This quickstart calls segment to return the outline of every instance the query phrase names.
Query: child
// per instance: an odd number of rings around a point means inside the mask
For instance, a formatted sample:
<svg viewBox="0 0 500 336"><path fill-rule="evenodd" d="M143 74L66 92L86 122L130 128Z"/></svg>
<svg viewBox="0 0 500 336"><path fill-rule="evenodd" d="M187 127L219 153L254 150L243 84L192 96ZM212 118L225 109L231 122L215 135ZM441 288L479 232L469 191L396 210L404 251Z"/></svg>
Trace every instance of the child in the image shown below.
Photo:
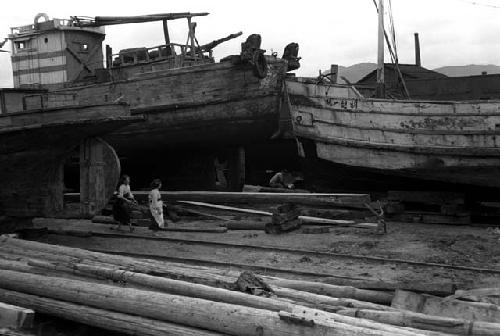
<svg viewBox="0 0 500 336"><path fill-rule="evenodd" d="M149 202L149 206L151 213L152 217L152 223L150 227L151 230L156 230L159 228L164 228L165 226L163 215L163 204L159 190L161 187L161 182L159 179L155 179L151 184L151 190L148 196Z"/></svg>

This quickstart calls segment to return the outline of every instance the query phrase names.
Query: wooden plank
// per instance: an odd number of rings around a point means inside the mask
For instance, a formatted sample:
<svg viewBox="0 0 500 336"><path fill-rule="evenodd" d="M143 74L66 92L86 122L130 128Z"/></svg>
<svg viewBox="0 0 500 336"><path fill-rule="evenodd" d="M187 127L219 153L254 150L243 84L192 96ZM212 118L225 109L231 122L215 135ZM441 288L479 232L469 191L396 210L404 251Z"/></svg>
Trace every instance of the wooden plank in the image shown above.
<svg viewBox="0 0 500 336"><path fill-rule="evenodd" d="M355 221L343 220L338 220L328 219L306 216L299 216L298 218L300 219L303 225L313 224L314 225L329 225L344 226L348 226L373 229L378 227L378 224L372 223L356 223ZM252 214L267 216L272 216L272 212L250 209L233 207L202 202L186 201L177 201L181 203L211 208L231 211Z"/></svg>
<svg viewBox="0 0 500 336"><path fill-rule="evenodd" d="M260 222L254 221L255 222L243 221L229 221L231 222L226 222L220 225L226 226L225 227L229 230L264 230L267 223L270 223L265 221Z"/></svg>
<svg viewBox="0 0 500 336"><path fill-rule="evenodd" d="M366 279L362 280L335 278L330 278L323 281L323 282L336 285L351 286L361 289L365 289L389 291L395 291L396 289L400 289L414 292L423 293L439 296L445 296L452 295L457 290L457 284L449 282L444 283L434 282L421 282L409 281L391 282L387 281Z"/></svg>
<svg viewBox="0 0 500 336"><path fill-rule="evenodd" d="M280 193L258 192L221 192L199 191L161 191L162 197L168 201L198 201L202 202L206 201L222 203L256 203L267 204L272 203L277 204L291 203L308 205L351 206L363 206L364 203L370 203L370 196L367 194L326 194L304 193ZM138 191L133 193L137 197L146 197L147 193Z"/></svg>
<svg viewBox="0 0 500 336"><path fill-rule="evenodd" d="M465 195L462 193L453 192L449 192L419 191L388 191L388 201L410 202L414 203L435 204L439 205L446 204L452 204L463 205L465 202Z"/></svg>
<svg viewBox="0 0 500 336"><path fill-rule="evenodd" d="M470 302L455 300L448 300L425 294L418 294L401 290L397 290L391 305L394 308L407 310L418 313L438 316L459 318L469 320L476 320L488 322L496 322L500 321L500 307L496 305L486 303Z"/></svg>
<svg viewBox="0 0 500 336"><path fill-rule="evenodd" d="M459 215L447 215L439 213L414 211L406 211L405 213L399 214L392 217L394 221L395 220L405 222L436 224L464 225L471 224L471 214L467 213Z"/></svg>
<svg viewBox="0 0 500 336"><path fill-rule="evenodd" d="M0 328L26 329L32 328L33 324L34 316L34 312L33 310L1 302L0 298Z"/></svg>
<svg viewBox="0 0 500 336"><path fill-rule="evenodd" d="M242 191L245 192L258 192L279 193L311 193L310 191L303 189L293 189L279 188L275 188L263 186L251 185L245 184Z"/></svg>

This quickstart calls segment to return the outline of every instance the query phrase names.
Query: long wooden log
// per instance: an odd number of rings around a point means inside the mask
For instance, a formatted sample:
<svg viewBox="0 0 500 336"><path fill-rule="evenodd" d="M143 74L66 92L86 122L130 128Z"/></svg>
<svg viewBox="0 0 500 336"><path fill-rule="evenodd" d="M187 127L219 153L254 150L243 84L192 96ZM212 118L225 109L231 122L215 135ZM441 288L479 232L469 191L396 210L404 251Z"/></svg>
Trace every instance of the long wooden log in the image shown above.
<svg viewBox="0 0 500 336"><path fill-rule="evenodd" d="M275 299L251 295L240 292L193 283L187 281L175 280L167 278L157 277L140 273L114 269L107 267L82 264L57 265L48 262L30 261L29 265L46 269L52 269L61 270L73 273L112 280L125 284L129 283L135 285L143 286L163 291L167 293L204 299L218 302L222 302L275 311L292 311L291 305L287 302Z"/></svg>
<svg viewBox="0 0 500 336"><path fill-rule="evenodd" d="M52 298L130 314L137 314L141 316L234 335L264 335L268 334L277 335L327 335L325 334L371 336L420 335L412 332L398 333L364 328L336 322L332 319L327 321L319 321L313 325L303 325L288 322L280 319L278 313L265 310L181 296L135 289L96 284L91 284L81 281L48 277L5 270L0 273L0 287L9 290Z"/></svg>
<svg viewBox="0 0 500 336"><path fill-rule="evenodd" d="M325 283L342 286L352 286L357 288L364 289L387 291L394 291L397 289L401 289L414 292L423 293L439 296L447 296L451 295L456 291L457 285L454 283L439 283L426 282L406 281L394 282L379 280L372 280L368 279L364 280L337 278L329 278L324 280Z"/></svg>
<svg viewBox="0 0 500 336"><path fill-rule="evenodd" d="M126 266L133 270L135 269L141 272L147 273L153 270L157 272L164 272L163 274L168 277L177 277L213 286L220 286L222 283L227 289L236 279L238 275L228 276L226 272L211 268L211 272L207 272L207 268L196 269L185 267L187 266L172 263L164 264L156 262L152 264L145 264L131 258L104 254L71 248L44 244L33 242L33 246L43 250L49 251L49 258L52 253L57 254L56 261L63 261L60 256L66 254L75 257L105 263ZM359 308L378 309L384 309L369 302L382 303L389 303L393 295L383 292L359 290L346 286L336 286L311 282L284 279L272 277L267 277L265 281L277 288L284 287L299 290L295 292L290 292L282 291L283 296L291 299L313 303L316 302L321 302L325 303L325 299L331 299L328 304L333 305L347 306ZM21 253L25 253L29 248L30 243L23 243L21 240L19 243L24 247ZM354 299L352 300L333 300L332 297L339 298ZM37 259L37 253L32 256ZM71 260L66 260L66 262L71 262ZM316 294L324 294L319 296Z"/></svg>
<svg viewBox="0 0 500 336"><path fill-rule="evenodd" d="M112 234L120 234L120 232L109 230L113 228L108 225L104 225L105 223L92 222L85 220L71 220L48 218L35 218L31 221L36 228L35 230L47 228L47 233L60 234L65 234L77 236L82 235L91 236L106 233L108 236ZM227 232L227 228L215 226L211 227L207 226L194 226L201 222L196 222L193 226L190 222L190 226L168 226L160 230L162 231L177 232L193 232L216 233L223 233ZM81 228L71 229L61 227L65 221L72 224L72 228L76 228L75 224L80 225L81 223ZM151 231L141 228L136 228L136 231L151 233ZM24 232L29 232L29 229L25 229Z"/></svg>
<svg viewBox="0 0 500 336"><path fill-rule="evenodd" d="M353 207L364 208L364 204L370 202L370 196L367 194L329 194L307 193L279 193L257 192L223 192L201 191L161 191L162 198L171 201L199 201L201 202L209 200L212 202L225 203L231 203L276 204L291 203L320 206L320 205ZM147 197L147 192L133 192L136 198Z"/></svg>
<svg viewBox="0 0 500 336"><path fill-rule="evenodd" d="M365 310L350 309L337 311L339 314L368 319L384 323L401 326L408 326L421 329L445 332L452 334L482 336L492 336L500 335L500 323L493 323L478 321L474 321L454 318L434 316L425 314L403 311L385 311Z"/></svg>
<svg viewBox="0 0 500 336"><path fill-rule="evenodd" d="M374 302L375 303L390 304L394 295L391 293L381 291L365 290L356 288L349 286L339 286L309 281L293 280L271 277L265 277L266 281L270 284L277 286L323 295L327 295L336 298L350 298L362 301Z"/></svg>
<svg viewBox="0 0 500 336"><path fill-rule="evenodd" d="M333 299L329 297L318 295L292 290L288 290L287 296L297 299L305 299L310 302L315 304L312 306L322 306L335 305L340 304L346 306L355 306L376 309L390 309L389 307L376 305L377 304L363 303L359 303L355 300L347 299ZM335 316L335 319L346 323L355 324L359 324L359 326L380 329L385 330L385 326L366 324L366 321L362 321L358 319L343 321L343 317ZM277 293L282 294L283 290L272 287ZM305 311L310 311L310 309L301 308L298 310ZM72 269L76 267L72 266L67 269ZM400 335L404 334L401 330ZM95 267L91 267L90 269L95 269Z"/></svg>
<svg viewBox="0 0 500 336"><path fill-rule="evenodd" d="M122 266L132 270L147 273L153 272L176 279L183 279L213 286L231 287L239 273L232 274L213 268L187 266L175 263L162 263L155 261L146 262L127 257L104 254L66 247L50 245L36 242L14 241L20 245L19 253L27 253L31 247L49 253L44 258L53 258L48 260L70 263L74 263L73 259L69 258L63 259L61 255L67 255L92 262L97 262ZM275 288L286 287L300 291L281 291L281 296L303 302L326 304L326 300L330 300L328 304L333 305L372 309L388 309L383 306L375 305L369 302L388 303L393 295L383 292L359 290L344 286L335 286L313 282L290 280L273 277L265 277L266 281ZM39 251L28 256L35 258L41 256ZM0 244L0 252L2 249L2 244ZM347 300L338 300L342 298Z"/></svg>
<svg viewBox="0 0 500 336"><path fill-rule="evenodd" d="M412 335L439 336L451 336L451 334L433 331L418 329L406 326L404 327L395 327L398 329L394 329L395 326L383 323L373 322L377 324L369 324L374 321L361 318L352 317L351 316L352 320L346 320L341 318L338 320L349 321L358 325L369 326L373 328L379 328L387 332L394 332L401 336L406 335ZM349 317L345 315L327 313L327 312L319 310L314 311L312 316L310 311L303 311L299 310L291 313L299 318L310 319L314 317L319 320L326 324L333 318L337 319L339 318L334 316L340 316Z"/></svg>
<svg viewBox="0 0 500 336"><path fill-rule="evenodd" d="M164 276L175 279L184 279L203 284L207 284L216 287L231 288L235 278L226 276L221 272L218 274L213 273L214 269L171 262L161 262L153 260L139 259L123 256L113 255L54 245L45 244L36 242L27 242L21 241L18 246L4 246L0 243L0 253L16 254L27 259L41 259L54 262L69 263L85 261L85 263L100 265L114 265L123 269L144 273ZM36 249L30 250L30 246Z"/></svg>
<svg viewBox="0 0 500 336"><path fill-rule="evenodd" d="M129 283L153 288L174 294L202 298L214 301L238 304L247 306L275 311L282 310L292 312L292 307L289 302L278 299L264 298L227 290L188 282L156 277L138 273L113 269L108 267L80 264L60 265L44 262L35 262L31 261L29 265L50 269L60 270L68 272L109 279L123 283ZM334 307L338 306L349 307L361 307L373 309L390 310L390 307L349 299L338 299L295 290L271 286L275 294L281 297L291 300L296 304L300 304L304 303L309 306Z"/></svg>
<svg viewBox="0 0 500 336"><path fill-rule="evenodd" d="M77 322L86 324L104 329L132 335L159 336L215 336L223 334L162 321L142 317L134 315L120 313L62 301L8 290L0 289L0 300L8 303L21 305L42 313Z"/></svg>
<svg viewBox="0 0 500 336"><path fill-rule="evenodd" d="M478 289L464 290L457 290L454 294L446 299L465 299L478 302L483 302L495 304L500 306L500 288L476 288Z"/></svg>
<svg viewBox="0 0 500 336"><path fill-rule="evenodd" d="M239 275L239 272L227 272L212 268L192 267L175 263L159 263L155 261L146 262L137 260L130 261L128 257L123 257L124 261L120 264L115 264L114 267L119 267L123 265L127 268L142 272L155 274L175 279L181 279L214 287L227 288L234 288L233 284ZM362 309L368 309L391 310L390 307L348 298L333 298L328 296L316 294L304 291L282 288L266 278L274 291L281 297L288 300L292 300L295 304L299 304L309 306L317 306L328 307L332 309L336 307L352 307ZM74 263L85 260L76 259L69 257L63 257L62 255L42 254L38 252L29 254L26 249L22 251L27 254L27 260L33 260L33 258L42 258L53 261L51 269L61 271L69 271L69 273L74 273ZM105 267L113 267L112 264L99 263L90 266ZM119 272L124 272L124 269L115 269ZM7 268L5 269L20 270L15 268ZM26 271L23 268L19 271ZM32 261L31 265L36 265ZM131 266L133 262L136 266ZM48 274L46 273L40 272L40 274ZM32 269L28 272L34 272ZM74 278L82 279L76 276Z"/></svg>
<svg viewBox="0 0 500 336"><path fill-rule="evenodd" d="M360 309L389 310L395 310L391 307L379 304L347 298L339 298L323 295L314 294L309 292L282 287L270 286L275 294L281 297L318 306L343 307L356 307Z"/></svg>
<svg viewBox="0 0 500 336"><path fill-rule="evenodd" d="M398 309L408 310L413 312L445 317L461 318L467 320L476 320L494 323L500 321L500 307L496 305L479 302L467 302L453 299L449 300L425 294L418 294L401 290L397 290L393 300L391 306Z"/></svg>

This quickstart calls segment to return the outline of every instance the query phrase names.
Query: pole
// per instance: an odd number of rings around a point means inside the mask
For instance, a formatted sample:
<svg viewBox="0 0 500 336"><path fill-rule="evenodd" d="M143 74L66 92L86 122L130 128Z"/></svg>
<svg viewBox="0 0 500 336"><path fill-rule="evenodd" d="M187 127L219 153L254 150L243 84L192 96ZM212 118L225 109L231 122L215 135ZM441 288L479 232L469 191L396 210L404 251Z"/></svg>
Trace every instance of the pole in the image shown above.
<svg viewBox="0 0 500 336"><path fill-rule="evenodd" d="M168 25L168 20L164 19L163 22L163 29L165 41L166 49L167 56L169 56L173 53L172 52L170 44L170 39Z"/></svg>
<svg viewBox="0 0 500 336"><path fill-rule="evenodd" d="M421 66L420 50L419 35L418 33L414 33L415 41L415 63L417 66Z"/></svg>
<svg viewBox="0 0 500 336"><path fill-rule="evenodd" d="M378 11L378 45L377 80L377 98L385 98L384 69L384 0L379 0Z"/></svg>

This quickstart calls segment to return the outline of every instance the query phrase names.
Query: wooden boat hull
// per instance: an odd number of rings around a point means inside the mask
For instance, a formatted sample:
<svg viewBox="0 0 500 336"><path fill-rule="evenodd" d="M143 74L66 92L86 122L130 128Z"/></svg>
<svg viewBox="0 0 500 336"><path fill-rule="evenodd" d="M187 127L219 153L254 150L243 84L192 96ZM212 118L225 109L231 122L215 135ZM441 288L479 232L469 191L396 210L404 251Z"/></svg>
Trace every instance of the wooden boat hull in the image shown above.
<svg viewBox="0 0 500 336"><path fill-rule="evenodd" d="M313 154L309 149L309 155L346 166L367 168L384 173L421 179L491 187L500 187L500 181L496 178L500 170L500 132L497 128L500 124L500 102L479 102L463 103L441 102L409 102L358 98L352 89L345 87L287 81L287 90L294 132L302 143L309 141L314 144Z"/></svg>
<svg viewBox="0 0 500 336"><path fill-rule="evenodd" d="M251 66L229 62L206 64L183 68L155 71L139 74L125 80L68 88L57 92L74 95L79 104L97 103L116 100L129 102L132 115L145 115L146 122L128 126L105 137L116 148L119 154L127 154L153 148L188 146L200 147L214 144L229 145L236 145L269 139L278 128L280 102L286 65L286 61L276 59L269 63L266 78L255 77Z"/></svg>
<svg viewBox="0 0 500 336"><path fill-rule="evenodd" d="M56 215L64 210L63 194L64 184L63 165L73 151L79 146L93 138L101 136L138 120L138 117L130 117L127 105L108 104L95 106L76 106L37 111L4 114L0 116L0 179L2 183L0 190L0 210L3 214L11 216L45 216ZM99 198L103 200L92 205L97 211L105 206L115 187L119 176L120 167L118 159L112 148L101 140L84 147L86 161L81 163L89 167L81 166L82 171L88 172L94 169L101 170L101 174L91 174L94 178L98 176L103 177L101 181L87 181L88 176L81 176L82 189L88 195L94 184L101 187ZM96 155L95 150L99 151L100 161L97 168L93 167L96 163L94 159Z"/></svg>

